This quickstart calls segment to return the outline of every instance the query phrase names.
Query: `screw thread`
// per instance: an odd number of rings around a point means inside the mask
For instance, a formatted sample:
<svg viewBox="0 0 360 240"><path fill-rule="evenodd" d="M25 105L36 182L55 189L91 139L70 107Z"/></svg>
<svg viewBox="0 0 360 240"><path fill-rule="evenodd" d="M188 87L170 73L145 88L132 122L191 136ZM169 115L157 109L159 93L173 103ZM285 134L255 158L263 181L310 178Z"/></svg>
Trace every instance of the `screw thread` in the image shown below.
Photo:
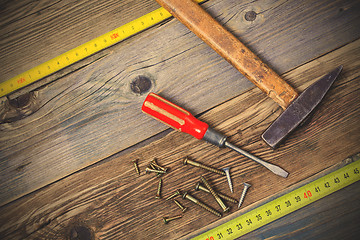
<svg viewBox="0 0 360 240"><path fill-rule="evenodd" d="M155 170L162 170L157 168L156 168L151 162L148 167L149 168ZM157 178L158 177L161 177L162 173L156 173Z"/></svg>
<svg viewBox="0 0 360 240"><path fill-rule="evenodd" d="M151 164L155 167L159 169L157 170L161 170L166 172L167 170L167 168L163 167L158 164L157 165L156 159L155 157L155 159L151 161Z"/></svg>
<svg viewBox="0 0 360 240"><path fill-rule="evenodd" d="M233 193L233 187L230 174L229 170L230 168L229 167L221 169L225 172L229 187L231 192Z"/></svg>
<svg viewBox="0 0 360 240"><path fill-rule="evenodd" d="M205 204L201 202L198 202L197 205L201 206L203 208L209 212L210 212L219 217L223 216L221 214L221 213L211 208Z"/></svg>
<svg viewBox="0 0 360 240"><path fill-rule="evenodd" d="M203 208L209 212L219 217L223 216L221 214L221 213L215 210L203 203L198 200L190 195L186 192L185 192L183 196L183 198L187 199L191 201L199 206Z"/></svg>
<svg viewBox="0 0 360 240"><path fill-rule="evenodd" d="M244 200L246 193L248 189L251 185L247 183L244 183L244 189L243 189L239 202L238 207L239 209L242 204Z"/></svg>
<svg viewBox="0 0 360 240"><path fill-rule="evenodd" d="M159 182L157 190L156 198L160 199L161 197L161 191L162 183L162 179L160 179Z"/></svg>
<svg viewBox="0 0 360 240"><path fill-rule="evenodd" d="M146 168L146 173L152 172L156 173L160 173L163 174L167 172L159 170L148 168Z"/></svg>
<svg viewBox="0 0 360 240"><path fill-rule="evenodd" d="M237 202L237 200L235 199L220 193L218 193L219 197L225 200L236 204Z"/></svg>
<svg viewBox="0 0 360 240"><path fill-rule="evenodd" d="M175 200L173 200L178 207L183 211L181 212L185 212L187 209L187 207L182 206L178 201L174 199Z"/></svg>
<svg viewBox="0 0 360 240"><path fill-rule="evenodd" d="M180 195L181 194L179 190L177 190L177 191L165 199L168 200L169 200L175 197L176 196Z"/></svg>
<svg viewBox="0 0 360 240"><path fill-rule="evenodd" d="M239 202L235 199L223 194L219 192L217 192L218 196L224 200L231 202L236 204L237 203ZM204 191L205 192L210 193L210 191L199 183L197 184L195 189L198 190Z"/></svg>
<svg viewBox="0 0 360 240"><path fill-rule="evenodd" d="M223 171L216 169L212 167L210 167L202 164L198 166L200 166L200 167L206 170L216 173L220 175L225 175L225 173Z"/></svg>
<svg viewBox="0 0 360 240"><path fill-rule="evenodd" d="M213 196L217 202L223 210L225 212L229 210L229 206L228 208L223 202L219 196L213 189L211 186L203 176L200 176L201 180L205 185L210 192Z"/></svg>
<svg viewBox="0 0 360 240"><path fill-rule="evenodd" d="M182 215L176 215L178 216L170 217L164 217L163 220L165 224L166 224L171 221L177 219L182 218Z"/></svg>
<svg viewBox="0 0 360 240"><path fill-rule="evenodd" d="M187 165L185 164L190 164L190 165L204 169L208 171L216 173L220 175L224 175L225 177L226 173L220 170L203 164L189 159L187 156L184 160L184 164Z"/></svg>
<svg viewBox="0 0 360 240"><path fill-rule="evenodd" d="M140 175L140 170L138 164L138 159L134 159L136 160L133 160L134 167L137 174Z"/></svg>

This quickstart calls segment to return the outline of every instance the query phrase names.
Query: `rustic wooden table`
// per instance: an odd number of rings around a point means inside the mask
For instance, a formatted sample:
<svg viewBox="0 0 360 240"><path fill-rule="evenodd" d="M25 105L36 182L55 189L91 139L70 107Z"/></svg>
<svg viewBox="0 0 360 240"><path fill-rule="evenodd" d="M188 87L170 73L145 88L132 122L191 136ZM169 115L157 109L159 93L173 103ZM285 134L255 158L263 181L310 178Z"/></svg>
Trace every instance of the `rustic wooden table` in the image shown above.
<svg viewBox="0 0 360 240"><path fill-rule="evenodd" d="M272 196L286 191L295 184L301 184L316 174L336 167L346 158L360 152L360 2L356 0L277 1L271 0L245 1L229 0L210 0L201 5L238 37L300 92L321 76L342 64L344 69L308 124L299 128L279 149L273 150L260 140L260 135L282 111L278 105L268 98L205 44L174 18L169 20L96 54L8 96L0 98L0 239L172 239L187 238L192 233L239 211L244 211ZM40 1L24 0L20 1L1 1L0 16L1 61L0 76L1 82L158 8L158 4L153 0L136 0ZM353 239L360 235L360 189L357 183L247 235L243 239ZM291 175L286 179L276 176L257 164L227 149L220 149L181 133L170 130L164 125L141 113L141 106L148 92L155 92L184 107L229 137L230 141L248 151L287 170ZM216 188L239 199L244 181L252 184L244 203L244 208L239 210L235 206L221 219L181 199L181 203L189 207L183 218L166 225L162 223L162 217L179 214L179 209L172 202L155 199L158 178L145 174L144 169L153 158L171 170L163 178L163 196L168 196L177 189L192 190L203 173ZM183 165L181 161L186 156L219 168L230 165L235 193L230 194L225 178ZM217 204L207 195L191 190L192 194L215 208ZM131 162L138 158L142 175L136 175Z"/></svg>

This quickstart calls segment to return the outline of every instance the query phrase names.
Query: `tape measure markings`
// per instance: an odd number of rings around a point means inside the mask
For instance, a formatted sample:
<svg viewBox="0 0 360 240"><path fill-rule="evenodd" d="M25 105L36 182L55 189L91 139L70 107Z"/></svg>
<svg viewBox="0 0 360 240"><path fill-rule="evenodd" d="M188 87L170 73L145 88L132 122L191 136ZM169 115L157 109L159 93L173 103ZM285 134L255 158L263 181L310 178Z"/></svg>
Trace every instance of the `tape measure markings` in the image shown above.
<svg viewBox="0 0 360 240"><path fill-rule="evenodd" d="M288 193L265 204L242 215L210 230L192 239L200 240L233 239L241 236L278 219L305 206L347 186L355 182L360 180L360 160L358 160L320 178Z"/></svg>
<svg viewBox="0 0 360 240"><path fill-rule="evenodd" d="M28 85L40 79L58 71L95 53L100 51L121 41L159 23L164 20L169 18L172 16L168 11L161 7L113 30L62 54L33 68L18 75L4 82L0 83L0 97L4 96L12 92ZM198 3L204 2L207 0L194 0Z"/></svg>

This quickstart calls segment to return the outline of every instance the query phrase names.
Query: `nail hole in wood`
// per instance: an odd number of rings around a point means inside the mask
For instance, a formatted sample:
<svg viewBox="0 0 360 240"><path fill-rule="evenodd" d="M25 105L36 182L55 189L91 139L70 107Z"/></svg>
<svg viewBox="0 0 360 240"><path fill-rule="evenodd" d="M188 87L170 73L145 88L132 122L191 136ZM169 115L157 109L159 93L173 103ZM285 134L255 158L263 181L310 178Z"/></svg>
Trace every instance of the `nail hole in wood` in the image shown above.
<svg viewBox="0 0 360 240"><path fill-rule="evenodd" d="M152 85L151 81L148 77L143 75L139 75L130 83L130 87L132 91L133 92L137 94L143 94L149 91Z"/></svg>
<svg viewBox="0 0 360 240"><path fill-rule="evenodd" d="M245 20L250 21L254 21L256 19L257 13L254 11L249 11L245 13Z"/></svg>

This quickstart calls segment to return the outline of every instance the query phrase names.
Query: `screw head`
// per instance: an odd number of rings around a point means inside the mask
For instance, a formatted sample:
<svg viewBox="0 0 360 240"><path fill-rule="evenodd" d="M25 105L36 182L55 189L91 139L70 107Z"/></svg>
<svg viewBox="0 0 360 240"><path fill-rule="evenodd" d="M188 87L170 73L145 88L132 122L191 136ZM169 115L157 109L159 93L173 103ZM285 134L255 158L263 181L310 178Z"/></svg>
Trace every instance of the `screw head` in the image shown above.
<svg viewBox="0 0 360 240"><path fill-rule="evenodd" d="M179 191L178 189L174 192L176 193L174 193L165 199L168 200L169 200L179 195L181 195L180 189Z"/></svg>
<svg viewBox="0 0 360 240"><path fill-rule="evenodd" d="M226 167L221 169L225 172L229 171L230 167Z"/></svg>
<svg viewBox="0 0 360 240"><path fill-rule="evenodd" d="M199 190L200 184L200 182L198 182L195 187L195 190L199 191L200 189Z"/></svg>
<svg viewBox="0 0 360 240"><path fill-rule="evenodd" d="M168 224L169 221L168 220L166 217L163 217L163 220L165 224Z"/></svg>
<svg viewBox="0 0 360 240"><path fill-rule="evenodd" d="M252 186L251 185L247 183L244 182L244 187L248 188Z"/></svg>
<svg viewBox="0 0 360 240"><path fill-rule="evenodd" d="M186 192L184 192L183 197L182 195L183 199L185 199L188 193Z"/></svg>
<svg viewBox="0 0 360 240"><path fill-rule="evenodd" d="M183 161L183 164L186 165L187 165L188 158L186 156Z"/></svg>

